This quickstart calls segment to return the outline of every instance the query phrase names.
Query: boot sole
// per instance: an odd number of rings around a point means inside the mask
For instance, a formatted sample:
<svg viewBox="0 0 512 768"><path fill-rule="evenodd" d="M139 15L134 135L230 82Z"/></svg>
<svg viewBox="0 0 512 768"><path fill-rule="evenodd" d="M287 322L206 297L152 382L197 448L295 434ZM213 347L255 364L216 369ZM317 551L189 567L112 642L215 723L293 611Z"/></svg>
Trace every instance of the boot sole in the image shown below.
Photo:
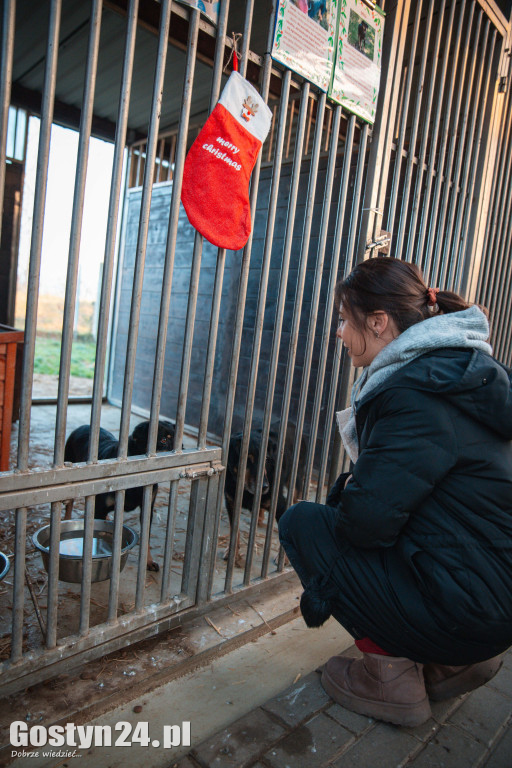
<svg viewBox="0 0 512 768"><path fill-rule="evenodd" d="M420 702L413 704L388 703L364 699L340 689L324 669L321 679L322 686L332 699L346 708L359 714L401 726L414 727L422 724L432 717L428 696Z"/></svg>
<svg viewBox="0 0 512 768"><path fill-rule="evenodd" d="M480 669L476 669L464 670L459 673L437 683L430 685L426 684L427 693L430 699L434 701L440 701L456 697L469 692L489 682L497 673L500 669L503 663L503 658L490 659L488 664Z"/></svg>

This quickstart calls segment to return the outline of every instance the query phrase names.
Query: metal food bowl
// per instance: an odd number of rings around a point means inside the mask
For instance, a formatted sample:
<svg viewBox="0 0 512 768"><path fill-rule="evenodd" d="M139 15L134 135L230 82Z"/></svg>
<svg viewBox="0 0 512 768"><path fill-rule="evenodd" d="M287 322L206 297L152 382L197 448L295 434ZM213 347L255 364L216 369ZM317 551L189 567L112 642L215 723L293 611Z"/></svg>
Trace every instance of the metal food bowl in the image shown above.
<svg viewBox="0 0 512 768"><path fill-rule="evenodd" d="M83 565L84 519L78 520L62 521L60 526L59 567L59 580L74 583L80 583L82 579ZM112 574L112 559L114 528L114 522L94 520L92 559L92 582L98 582L110 579ZM49 565L50 525L38 530L33 536L34 546L40 551L45 569L48 573ZM127 525L123 525L122 534L120 569L122 571L126 563L129 551L134 547L138 540L138 534Z"/></svg>
<svg viewBox="0 0 512 768"><path fill-rule="evenodd" d="M0 581L4 579L8 572L10 568L10 562L7 556L0 552Z"/></svg>

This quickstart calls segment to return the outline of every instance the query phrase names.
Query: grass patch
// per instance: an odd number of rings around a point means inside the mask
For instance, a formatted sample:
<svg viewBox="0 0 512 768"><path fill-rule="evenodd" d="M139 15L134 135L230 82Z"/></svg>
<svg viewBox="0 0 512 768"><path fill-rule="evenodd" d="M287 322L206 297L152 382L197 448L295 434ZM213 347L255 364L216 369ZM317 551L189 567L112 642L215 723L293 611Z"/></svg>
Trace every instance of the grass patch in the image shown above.
<svg viewBox="0 0 512 768"><path fill-rule="evenodd" d="M42 374L59 375L60 353L60 348L61 342L59 338L51 337L38 336L36 340L34 366L34 372ZM70 373L73 376L90 379L94 378L95 352L96 348L94 342L80 341L74 341L72 346L71 367Z"/></svg>

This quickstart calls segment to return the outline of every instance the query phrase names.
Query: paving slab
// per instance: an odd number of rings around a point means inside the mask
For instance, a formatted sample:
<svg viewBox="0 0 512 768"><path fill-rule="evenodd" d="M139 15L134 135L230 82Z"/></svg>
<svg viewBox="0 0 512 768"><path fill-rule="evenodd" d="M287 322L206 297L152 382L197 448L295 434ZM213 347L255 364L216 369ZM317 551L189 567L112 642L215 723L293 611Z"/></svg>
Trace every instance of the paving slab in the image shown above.
<svg viewBox="0 0 512 768"><path fill-rule="evenodd" d="M305 724L299 725L285 738L280 741L278 745L265 754L265 760L274 768L319 768L329 762L333 756L354 739L353 734L324 714L320 713Z"/></svg>
<svg viewBox="0 0 512 768"><path fill-rule="evenodd" d="M494 751L490 754L489 758L485 763L485 768L509 768L512 764L512 728L510 725L500 740L496 743Z"/></svg>
<svg viewBox="0 0 512 768"><path fill-rule="evenodd" d="M486 751L486 747L475 739L469 734L454 726L446 724L426 745L422 752L417 755L413 763L414 768L475 768L480 765Z"/></svg>
<svg viewBox="0 0 512 768"><path fill-rule="evenodd" d="M384 723L376 723L374 727L370 729L332 764L334 768L384 768L395 768L404 762L408 757L416 752L420 744L418 740L401 729Z"/></svg>
<svg viewBox="0 0 512 768"><path fill-rule="evenodd" d="M227 729L217 734L192 751L192 755L202 768L244 768L249 765L253 765L255 758L259 757L271 744L284 734L285 730L282 725L273 720L270 715L261 709L257 709L234 723Z"/></svg>
<svg viewBox="0 0 512 768"><path fill-rule="evenodd" d="M486 685L463 696L440 702L432 702L432 718L417 728L401 728L358 715L326 699L320 681L319 669L293 684L258 707L258 712L264 711L283 728L283 732L266 752L256 755L256 745L251 744L253 763L247 758L248 752L242 752L239 763L233 763L236 749L241 748L239 729L236 745L230 745L230 727L224 728L221 735L226 752L223 762L218 752L216 762L208 762L202 746L191 753L192 757L201 755L200 768L231 768L234 764L244 768L368 768L512 768L512 696L505 693L507 680L512 668L512 653L508 652L499 675ZM358 650L351 646L345 654L357 657ZM178 768L197 768L194 762Z"/></svg>
<svg viewBox="0 0 512 768"><path fill-rule="evenodd" d="M289 690L265 703L262 708L278 717L290 726L295 726L324 706L330 703L330 698L319 684L319 677L317 672L313 672L293 685Z"/></svg>
<svg viewBox="0 0 512 768"><path fill-rule="evenodd" d="M503 695L500 691L488 686L484 686L467 697L464 702L449 718L449 722L464 730L474 738L487 746L491 745L498 729L504 727L510 717L511 709L511 700ZM512 767L512 752L509 760Z"/></svg>

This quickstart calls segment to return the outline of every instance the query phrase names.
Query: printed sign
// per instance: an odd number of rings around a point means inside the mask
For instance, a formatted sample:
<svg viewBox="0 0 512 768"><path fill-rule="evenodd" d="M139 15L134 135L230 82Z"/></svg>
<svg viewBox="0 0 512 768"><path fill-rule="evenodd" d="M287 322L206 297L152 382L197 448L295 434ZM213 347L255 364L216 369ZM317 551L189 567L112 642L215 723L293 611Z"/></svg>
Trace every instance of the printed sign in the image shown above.
<svg viewBox="0 0 512 768"><path fill-rule="evenodd" d="M370 123L374 122L379 89L384 15L378 8L372 9L360 0L339 0L339 25L336 57L332 82L329 95L332 99Z"/></svg>
<svg viewBox="0 0 512 768"><path fill-rule="evenodd" d="M327 91L330 82L334 60L334 43L336 35L337 13L338 0L279 0L272 53L272 57L318 86L322 90Z"/></svg>
<svg viewBox="0 0 512 768"><path fill-rule="evenodd" d="M197 8L211 21L216 24L218 23L220 0L211 1L207 0L178 0L182 3Z"/></svg>

